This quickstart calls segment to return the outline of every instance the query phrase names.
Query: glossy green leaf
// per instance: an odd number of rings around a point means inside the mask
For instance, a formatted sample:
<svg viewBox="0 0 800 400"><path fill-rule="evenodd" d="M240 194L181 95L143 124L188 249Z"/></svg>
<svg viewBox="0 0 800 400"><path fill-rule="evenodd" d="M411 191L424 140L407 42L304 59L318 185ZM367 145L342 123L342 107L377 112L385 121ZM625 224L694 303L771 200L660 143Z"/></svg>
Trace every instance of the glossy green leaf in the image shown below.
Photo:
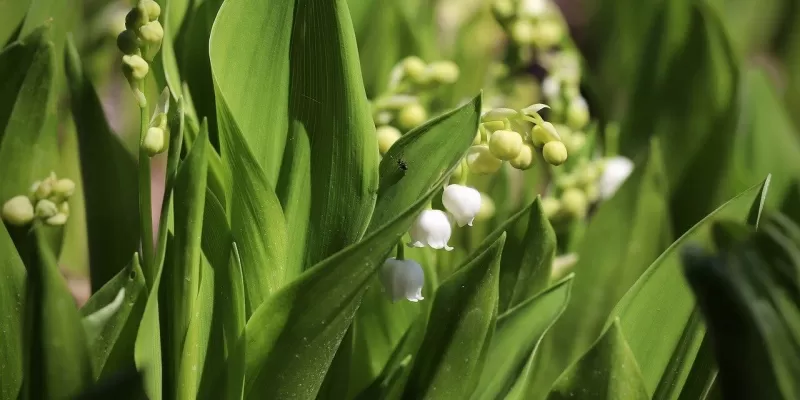
<svg viewBox="0 0 800 400"><path fill-rule="evenodd" d="M23 303L25 295L26 269L5 226L0 226L0 312L3 316L0 320L0 331L4 332L4 338L0 343L0 397L4 399L9 398L17 398L23 379L23 344L22 340L24 333L22 328L23 314Z"/></svg>
<svg viewBox="0 0 800 400"><path fill-rule="evenodd" d="M376 141L370 107L364 92L355 40L345 0L298 0L267 4L258 0L223 3L215 21L210 44L210 55L217 92L218 114L229 114L238 126L258 165L262 166L267 183L276 184L289 131L307 136L312 161L310 171L310 209L306 239L305 267L311 266L359 240L363 235L373 209L378 183ZM244 242L237 240L241 244L243 257L247 258L248 252ZM246 276L250 263L243 259ZM306 221L291 221L302 225Z"/></svg>
<svg viewBox="0 0 800 400"><path fill-rule="evenodd" d="M620 325L615 321L585 355L562 374L551 389L548 399L566 399L578 397L595 399L640 400L649 399L637 362L627 343L626 338Z"/></svg>
<svg viewBox="0 0 800 400"><path fill-rule="evenodd" d="M384 227L352 246L305 272L296 280L267 299L250 319L240 345L246 347L246 373L245 398L283 397L288 396L313 397L319 389L338 346L350 324L366 285L382 264L386 255L410 226L413 219L434 194L436 190L431 190Z"/></svg>
<svg viewBox="0 0 800 400"><path fill-rule="evenodd" d="M502 233L488 248L481 246L478 253L469 258L468 262L440 285L434 298L424 339L418 352L405 387L403 398L463 398L471 394L477 387L495 329L498 309L498 285L501 256L506 234Z"/></svg>
<svg viewBox="0 0 800 400"><path fill-rule="evenodd" d="M276 189L287 223L287 237L288 243L297 244L304 244L307 240L311 200L309 194L311 190L311 150L308 136L303 129L301 123L295 122L289 132L281 169ZM294 245L288 247L287 264L290 278L297 275L302 271L306 256L305 245Z"/></svg>
<svg viewBox="0 0 800 400"><path fill-rule="evenodd" d="M287 283L290 277L287 264L287 225L277 196L247 145L236 124L224 110L219 115L221 141L223 145L223 162L227 164L231 174L232 190L229 208L230 222L233 239L240 245L246 297L247 316L251 315L268 296L274 293ZM300 244L292 243L294 247Z"/></svg>
<svg viewBox="0 0 800 400"><path fill-rule="evenodd" d="M55 112L56 100L54 83L56 56L46 28L40 28L22 41L14 44L0 54L0 64L9 65L1 69L11 68L24 69L24 73L10 74L21 81L8 80L11 87L18 85L19 89L15 100L5 97L0 105L4 108L0 112L8 115L0 141L0 176L4 176L0 184L0 201L4 202L14 196L27 194L30 187L35 181L44 179L59 164L58 137L52 116ZM11 95L12 91L2 90L2 95ZM24 63L30 57L29 65ZM22 65L15 65L18 61Z"/></svg>
<svg viewBox="0 0 800 400"><path fill-rule="evenodd" d="M0 2L0 25L0 47L4 47L7 42L12 38L16 29L19 28L28 10L30 0L4 0Z"/></svg>
<svg viewBox="0 0 800 400"><path fill-rule="evenodd" d="M543 363L549 367L537 375L528 386L532 391L545 391L556 377L601 334L604 325L614 306L630 287L668 245L671 239L666 198L667 184L658 142L653 141L651 153L645 162L639 161L633 173L611 199L601 204L591 221L578 248L579 259L573 269L576 274L569 305L562 316L546 336L542 351ZM544 394L540 392L529 396L536 398Z"/></svg>
<svg viewBox="0 0 800 400"><path fill-rule="evenodd" d="M196 277L200 281L192 311L185 334L177 379L177 398L197 398L200 385L200 379L202 374L207 352L210 345L218 346L219 344L209 344L215 297L214 293L215 277L214 271L206 259L201 257L200 274Z"/></svg>
<svg viewBox="0 0 800 400"><path fill-rule="evenodd" d="M67 42L65 61L73 117L77 128L88 236L91 281L94 291L98 290L126 265L139 244L138 209L137 167L134 159L108 125L98 97L83 67L74 44L71 40Z"/></svg>
<svg viewBox="0 0 800 400"><path fill-rule="evenodd" d="M40 226L30 231L29 238L37 244L32 264L28 266L25 321L26 345L29 351L26 378L23 398L67 399L78 394L92 382L92 367L80 314L62 276L57 267L55 257L47 242L47 230L52 228Z"/></svg>
<svg viewBox="0 0 800 400"><path fill-rule="evenodd" d="M526 300L498 316L496 329L491 342L486 362L477 387L471 398L476 399L492 399L502 397L511 387L518 375L545 333L561 314L565 308L569 298L572 281L572 275L537 295Z"/></svg>
<svg viewBox="0 0 800 400"><path fill-rule="evenodd" d="M92 295L86 304L80 309L88 339L89 353L91 357L95 380L109 377L133 364L134 343L146 301L146 289L143 273L139 265L138 254L134 254L132 262Z"/></svg>

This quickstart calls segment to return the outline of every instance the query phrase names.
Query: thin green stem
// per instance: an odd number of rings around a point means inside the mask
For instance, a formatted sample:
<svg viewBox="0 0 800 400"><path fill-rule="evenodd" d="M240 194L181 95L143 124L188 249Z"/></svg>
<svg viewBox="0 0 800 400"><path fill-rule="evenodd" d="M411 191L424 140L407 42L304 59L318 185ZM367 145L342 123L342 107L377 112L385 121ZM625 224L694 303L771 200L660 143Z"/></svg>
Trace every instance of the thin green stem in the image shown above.
<svg viewBox="0 0 800 400"><path fill-rule="evenodd" d="M404 260L404 247L405 247L401 240L400 239L397 243L396 248L396 260Z"/></svg>
<svg viewBox="0 0 800 400"><path fill-rule="evenodd" d="M155 277L153 232L152 216L151 193L151 177L150 158L143 146L144 139L149 125L148 108L146 104L140 104L140 123L139 146L139 158L138 173L140 226L142 246L142 267L146 281L150 285ZM143 84L140 83L140 88L143 92Z"/></svg>

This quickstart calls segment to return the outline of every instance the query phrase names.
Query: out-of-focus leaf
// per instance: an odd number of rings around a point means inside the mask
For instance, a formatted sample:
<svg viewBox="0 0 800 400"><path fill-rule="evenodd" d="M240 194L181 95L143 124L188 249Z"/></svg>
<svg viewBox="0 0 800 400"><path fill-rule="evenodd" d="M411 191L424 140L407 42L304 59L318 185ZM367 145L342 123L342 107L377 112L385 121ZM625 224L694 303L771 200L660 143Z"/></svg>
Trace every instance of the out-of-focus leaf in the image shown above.
<svg viewBox="0 0 800 400"><path fill-rule="evenodd" d="M425 336L415 359L403 394L404 398L412 399L425 397L432 398L464 398L472 393L478 384L494 332L498 309L498 287L500 260L505 240L505 232L490 245L478 248L480 252L471 256L466 264L442 283L436 291Z"/></svg>
<svg viewBox="0 0 800 400"><path fill-rule="evenodd" d="M22 385L23 375L23 343L22 338L25 333L22 327L23 315L22 310L25 293L26 269L5 226L0 226L0 316L0 331L4 332L4 337L0 344L0 395L3 399L10 398L16 398Z"/></svg>
<svg viewBox="0 0 800 400"><path fill-rule="evenodd" d="M786 90L784 91L783 96L788 110L797 110L800 105L800 10L800 4L792 1L784 1L784 8L782 11L783 20L780 24L781 28L775 40L775 44L776 52L783 63L787 74ZM789 115L793 118L796 127L800 130L800 115L794 112Z"/></svg>
<svg viewBox="0 0 800 400"><path fill-rule="evenodd" d="M691 369L680 392L679 400L687 400L704 399L708 398L717 378L717 367L714 358L712 345L708 336L705 336L698 351ZM670 393L670 398L677 398Z"/></svg>
<svg viewBox="0 0 800 400"><path fill-rule="evenodd" d="M165 38L167 37L166 32L167 27L174 32L179 32L187 12L191 4L196 2L189 0L155 0L161 5L162 11L162 17L160 18L165 29Z"/></svg>
<svg viewBox="0 0 800 400"><path fill-rule="evenodd" d="M143 273L139 265L138 254L134 254L131 263L110 280L92 296L80 310L87 333L89 353L92 361L95 380L110 377L133 364L134 344L140 321L146 301L146 289Z"/></svg>
<svg viewBox="0 0 800 400"><path fill-rule="evenodd" d="M640 400L649 399L637 362L627 343L622 329L618 323L614 322L586 354L562 374L551 389L548 399L557 399L582 398L593 399Z"/></svg>
<svg viewBox="0 0 800 400"><path fill-rule="evenodd" d="M25 329L26 345L29 351L25 384L23 398L44 399L68 399L78 394L92 382L92 367L80 314L62 276L57 267L55 257L48 243L47 234L42 231L53 228L42 226L34 228L28 235L37 245L31 258L33 265L29 265L26 298Z"/></svg>
<svg viewBox="0 0 800 400"><path fill-rule="evenodd" d="M297 279L267 299L250 319L240 345L246 347L246 373L245 398L278 398L296 396L306 398L314 397L320 387L337 348L350 324L366 285L382 265L386 255L406 231L418 213L437 190L430 190L383 228L376 231L357 244L342 251L304 273Z"/></svg>
<svg viewBox="0 0 800 400"><path fill-rule="evenodd" d="M73 117L77 128L88 236L91 283L94 291L98 290L124 266L139 245L138 207L137 167L134 159L110 128L106 120L98 97L82 66L79 56L73 42L68 40L65 58Z"/></svg>
<svg viewBox="0 0 800 400"><path fill-rule="evenodd" d="M19 28L28 10L31 0L4 0L0 2L0 25L0 48L5 47L5 45L12 37L17 28Z"/></svg>
<svg viewBox="0 0 800 400"><path fill-rule="evenodd" d="M43 24L49 26L50 36L55 54L53 83L55 92L59 94L63 94L64 76L64 66L59 59L64 52L66 41L75 24L77 24L81 2L74 0L31 0L29 8L20 31L20 38L37 31ZM58 123L57 112L54 108L45 124L55 130Z"/></svg>
<svg viewBox="0 0 800 400"><path fill-rule="evenodd" d="M579 248L580 257L574 268L576 275L569 304L561 317L545 337L540 354L547 368L536 375L528 385L530 398L541 397L556 377L598 338L613 307L637 279L668 245L671 240L666 200L667 184L659 143L654 140L647 160L637 160L637 167L613 198L601 204L597 213L590 222Z"/></svg>
<svg viewBox="0 0 800 400"><path fill-rule="evenodd" d="M310 181L310 211L308 221L291 221L297 224L307 224L305 268L313 265L359 240L363 235L373 209L378 183L376 141L369 103L364 92L355 40L345 0L299 0L268 3L258 0L223 3L215 21L210 44L210 54L217 93L217 109L231 121L219 121L220 126L237 123L258 164L262 167L267 183L276 184L288 133L307 136L311 154ZM237 240L241 244L243 257L247 258L248 251L244 243ZM252 266L244 260L245 274Z"/></svg>
<svg viewBox="0 0 800 400"><path fill-rule="evenodd" d="M96 383L76 397L75 400L102 400L112 398L120 400L140 400L146 398L143 390L141 373L131 366L122 371L115 374Z"/></svg>
<svg viewBox="0 0 800 400"><path fill-rule="evenodd" d="M160 18L163 28L163 38L160 49L153 61L151 68L158 83L159 87L168 86L174 96L180 96L182 92L182 87L173 42L174 37L179 30L180 25L187 8L189 0L159 0L158 3L160 4L162 11Z"/></svg>
<svg viewBox="0 0 800 400"><path fill-rule="evenodd" d="M570 276L536 296L527 299L504 313L500 314L497 320L497 327L492 339L487 358L478 386L470 398L477 399L491 399L503 397L511 387L520 371L547 330L561 314L565 308L569 297L572 280Z"/></svg>
<svg viewBox="0 0 800 400"><path fill-rule="evenodd" d="M75 191L69 199L69 217L64 227L63 242L58 260L59 265L70 275L84 277L89 275L89 264L88 237L85 214L85 204L83 192L83 182L80 169L80 152L77 131L72 118L68 118L64 123L63 131L61 131L60 148L60 162L59 170L61 176L70 178L75 184Z"/></svg>

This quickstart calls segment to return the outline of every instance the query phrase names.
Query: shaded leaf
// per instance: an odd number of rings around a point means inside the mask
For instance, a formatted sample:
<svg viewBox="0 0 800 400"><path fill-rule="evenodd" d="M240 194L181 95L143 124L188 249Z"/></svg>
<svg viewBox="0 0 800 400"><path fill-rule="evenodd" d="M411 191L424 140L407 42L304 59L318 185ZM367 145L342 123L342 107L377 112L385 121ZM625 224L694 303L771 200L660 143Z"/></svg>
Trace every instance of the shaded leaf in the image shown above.
<svg viewBox="0 0 800 400"><path fill-rule="evenodd" d="M0 331L4 332L4 337L0 344L0 395L3 399L10 398L16 398L21 387L24 374L23 367L23 336L25 332L22 328L23 315L22 310L25 293L26 275L26 269L5 226L0 226L0 316Z"/></svg>

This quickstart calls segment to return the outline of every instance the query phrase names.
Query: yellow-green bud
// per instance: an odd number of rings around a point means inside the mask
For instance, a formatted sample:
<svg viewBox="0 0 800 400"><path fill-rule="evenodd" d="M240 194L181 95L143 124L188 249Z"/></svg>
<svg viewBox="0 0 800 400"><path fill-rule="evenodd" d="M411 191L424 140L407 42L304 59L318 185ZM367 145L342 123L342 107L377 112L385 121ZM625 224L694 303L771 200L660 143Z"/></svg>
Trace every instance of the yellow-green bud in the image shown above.
<svg viewBox="0 0 800 400"><path fill-rule="evenodd" d="M36 217L41 218L48 218L55 215L58 211L56 204L51 201L46 199L42 199L37 202L35 206L35 213Z"/></svg>
<svg viewBox="0 0 800 400"><path fill-rule="evenodd" d="M544 122L544 125L536 125L532 128L531 133L531 137L533 144L537 147L542 147L547 143L553 141L560 141L560 137L556 129L551 122Z"/></svg>
<svg viewBox="0 0 800 400"><path fill-rule="evenodd" d="M502 121L489 121L483 123L484 128L488 131L491 132L504 129L506 124Z"/></svg>
<svg viewBox="0 0 800 400"><path fill-rule="evenodd" d="M141 3L141 5L144 9L146 13L147 17L149 21L154 21L158 19L161 13L161 9L158 3L154 1L150 0L146 0Z"/></svg>
<svg viewBox="0 0 800 400"><path fill-rule="evenodd" d="M508 108L496 108L490 110L486 112L482 115L481 120L484 123L492 121L502 121L504 122L511 118L515 117L519 114L516 110Z"/></svg>
<svg viewBox="0 0 800 400"><path fill-rule="evenodd" d="M463 167L463 163L461 162L460 161L454 169L451 175L451 181L455 181L456 182L460 181L463 176L466 172Z"/></svg>
<svg viewBox="0 0 800 400"><path fill-rule="evenodd" d="M491 136L489 142L489 148L494 156L501 160L511 160L518 156L523 146L523 141L522 137L518 132L506 130L497 130Z"/></svg>
<svg viewBox="0 0 800 400"><path fill-rule="evenodd" d="M589 202L594 202L598 200L600 195L598 186L596 184L593 184L586 186L584 190L587 198Z"/></svg>
<svg viewBox="0 0 800 400"><path fill-rule="evenodd" d="M413 82L418 83L423 83L427 78L427 67L424 61L415 56L411 56L404 59L402 63L403 70L406 76L410 78Z"/></svg>
<svg viewBox="0 0 800 400"><path fill-rule="evenodd" d="M598 169L595 165L591 164L587 164L581 168L578 177L579 184L586 187L595 183L599 177L599 173Z"/></svg>
<svg viewBox="0 0 800 400"><path fill-rule="evenodd" d="M70 209L69 204L67 201L63 201L62 203L58 205L58 213L60 213L69 216L70 212Z"/></svg>
<svg viewBox="0 0 800 400"><path fill-rule="evenodd" d="M555 183L558 188L564 189L574 187L578 185L578 179L572 174L566 174L568 175L563 175L557 178Z"/></svg>
<svg viewBox="0 0 800 400"><path fill-rule="evenodd" d="M34 186L36 186L32 197L35 199L44 199L50 196L52 192L52 187L54 183L50 178L46 178L37 185L35 183Z"/></svg>
<svg viewBox="0 0 800 400"><path fill-rule="evenodd" d="M485 145L471 146L466 157L468 166L471 172L478 174L489 174L497 172L502 165L502 161L494 156L489 149L489 146Z"/></svg>
<svg viewBox="0 0 800 400"><path fill-rule="evenodd" d="M398 115L398 124L405 129L410 129L420 125L426 121L427 117L427 111L421 104L417 103L413 104L409 104L401 109Z"/></svg>
<svg viewBox="0 0 800 400"><path fill-rule="evenodd" d="M577 153L582 149L586 142L586 135L579 131L577 131L568 136L564 142L567 147L568 153Z"/></svg>
<svg viewBox="0 0 800 400"><path fill-rule="evenodd" d="M12 198L5 202L2 209L2 219L12 225L19 226L23 226L31 222L34 217L34 208L29 198L26 196L19 195Z"/></svg>
<svg viewBox="0 0 800 400"><path fill-rule="evenodd" d="M147 11L142 6L138 6L131 9L128 13L125 18L125 28L136 31L140 27L148 22Z"/></svg>
<svg viewBox="0 0 800 400"><path fill-rule="evenodd" d="M149 65L140 55L125 55L123 58L123 71L128 79L138 81L145 78L149 71Z"/></svg>
<svg viewBox="0 0 800 400"><path fill-rule="evenodd" d="M521 170L526 170L530 168L533 164L534 158L534 151L532 145L528 144L523 144L520 153L513 159L509 161L510 165L515 168Z"/></svg>
<svg viewBox="0 0 800 400"><path fill-rule="evenodd" d="M29 192L29 198L34 199L36 198L36 193L38 189L42 182L40 181L35 181L31 186L29 189L28 194Z"/></svg>
<svg viewBox="0 0 800 400"><path fill-rule="evenodd" d="M59 179L52 187L53 196L62 199L66 199L70 197L74 194L75 188L75 184L72 180L68 179Z"/></svg>
<svg viewBox="0 0 800 400"><path fill-rule="evenodd" d="M494 201L490 198L488 194L484 193L480 193L481 204L479 209L475 217L475 220L480 221L484 221L488 220L494 216L496 211L496 207Z"/></svg>
<svg viewBox="0 0 800 400"><path fill-rule="evenodd" d="M575 188L571 188L564 191L561 200L563 210L569 215L576 218L583 218L586 214L588 205L587 198L582 190Z"/></svg>
<svg viewBox="0 0 800 400"><path fill-rule="evenodd" d="M472 144L474 145L478 145L482 143L482 135L479 128L479 130L477 132Z"/></svg>
<svg viewBox="0 0 800 400"><path fill-rule="evenodd" d="M459 69L457 65L450 61L439 61L433 62L428 66L428 77L435 82L442 84L451 84L457 81L459 74Z"/></svg>
<svg viewBox="0 0 800 400"><path fill-rule="evenodd" d="M558 22L552 19L540 21L536 34L535 43L539 48L549 48L559 43L564 36L564 29Z"/></svg>
<svg viewBox="0 0 800 400"><path fill-rule="evenodd" d="M154 156L164 151L166 142L165 138L165 134L164 130L158 127L150 127L146 133L142 143L142 147L150 157Z"/></svg>
<svg viewBox="0 0 800 400"><path fill-rule="evenodd" d="M566 146L562 142L558 141L552 141L545 144L542 151L543 156L546 162L552 165L557 166L562 164L566 161L568 156L568 152Z"/></svg>
<svg viewBox="0 0 800 400"><path fill-rule="evenodd" d="M561 209L561 204L559 200L553 197L544 197L541 201L543 211L545 215L548 219L552 219Z"/></svg>
<svg viewBox="0 0 800 400"><path fill-rule="evenodd" d="M402 135L400 131L396 128L389 125L377 127L376 133L379 151L381 155L385 154L391 147Z"/></svg>
<svg viewBox="0 0 800 400"><path fill-rule="evenodd" d="M515 7L514 3L510 0L494 0L492 3L492 10L495 15L497 19L502 20L510 18L514 15L515 11Z"/></svg>
<svg viewBox="0 0 800 400"><path fill-rule="evenodd" d="M569 105L567 108L566 113L567 124L574 129L582 129L589 121L590 116L587 103L583 97L577 96L570 100Z"/></svg>
<svg viewBox="0 0 800 400"><path fill-rule="evenodd" d="M160 44L163 38L164 34L163 28L160 23L161 22L157 21L151 21L139 28L139 35L143 40L149 44Z"/></svg>
<svg viewBox="0 0 800 400"><path fill-rule="evenodd" d="M64 225L67 221L68 217L66 214L58 213L50 217L45 220L46 224L53 226L59 226Z"/></svg>
<svg viewBox="0 0 800 400"><path fill-rule="evenodd" d="M535 27L527 20L521 19L517 19L510 25L510 35L513 41L521 45L528 45L533 43L537 37L537 33Z"/></svg>
<svg viewBox="0 0 800 400"><path fill-rule="evenodd" d="M120 33L117 37L117 46L121 52L127 55L140 54L140 48L141 44L139 38L133 30L126 29Z"/></svg>

